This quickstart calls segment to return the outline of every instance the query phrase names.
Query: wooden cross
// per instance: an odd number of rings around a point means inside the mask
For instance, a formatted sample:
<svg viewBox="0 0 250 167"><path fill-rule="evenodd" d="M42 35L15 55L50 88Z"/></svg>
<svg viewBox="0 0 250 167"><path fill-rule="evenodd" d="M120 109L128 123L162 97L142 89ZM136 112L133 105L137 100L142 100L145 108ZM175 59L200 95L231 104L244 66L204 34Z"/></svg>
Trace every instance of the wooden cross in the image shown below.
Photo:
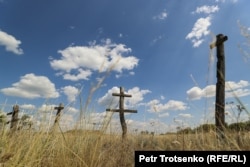
<svg viewBox="0 0 250 167"><path fill-rule="evenodd" d="M56 119L55 117L54 125L58 122L60 118L61 112L64 108L64 106L61 102L58 107L54 107L55 110L57 110Z"/></svg>
<svg viewBox="0 0 250 167"><path fill-rule="evenodd" d="M12 131L16 131L18 128L18 122L19 118L18 120L19 106L18 105L14 105L13 107L13 111L6 114L8 115L12 115L12 117L10 122L11 124L10 123L10 128ZM7 123L9 123L8 121Z"/></svg>
<svg viewBox="0 0 250 167"><path fill-rule="evenodd" d="M106 111L117 112L119 112L121 126L122 128L122 138L124 139L126 138L127 130L127 126L125 121L124 112L137 113L137 110L132 110L124 109L124 97L132 97L132 95L126 94L125 95L124 90L121 86L120 88L120 93L112 93L112 96L117 96L121 97L119 99L119 109L106 109Z"/></svg>

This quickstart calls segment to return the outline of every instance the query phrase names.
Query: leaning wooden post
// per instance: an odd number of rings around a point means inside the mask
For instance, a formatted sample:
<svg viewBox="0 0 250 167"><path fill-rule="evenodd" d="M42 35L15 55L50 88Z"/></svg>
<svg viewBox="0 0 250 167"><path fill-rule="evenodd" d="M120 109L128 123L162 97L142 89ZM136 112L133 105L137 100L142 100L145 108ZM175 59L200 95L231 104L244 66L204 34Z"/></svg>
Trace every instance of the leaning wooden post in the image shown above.
<svg viewBox="0 0 250 167"><path fill-rule="evenodd" d="M56 117L54 123L54 128L55 126L58 122L59 122L61 114L61 112L64 108L64 106L61 102L58 107L54 107L55 110L57 110Z"/></svg>
<svg viewBox="0 0 250 167"><path fill-rule="evenodd" d="M120 112L119 113L121 126L122 128L122 139L126 139L127 129L127 127L124 114L125 112L136 113L137 113L137 110L130 110L124 109L124 97L132 97L132 95L126 94L125 95L124 90L121 86L120 88L120 93L112 93L113 96L117 96L121 97L119 99L119 109L106 109L106 111Z"/></svg>
<svg viewBox="0 0 250 167"><path fill-rule="evenodd" d="M218 34L216 37L216 42L214 46L210 45L210 48L217 46L217 74L216 93L215 112L215 113L216 133L218 138L224 138L225 118L225 59L224 46L224 42L228 40L228 37L223 35L224 34Z"/></svg>
<svg viewBox="0 0 250 167"><path fill-rule="evenodd" d="M12 132L16 131L18 128L18 120L19 106L18 105L14 105L13 107L13 111L6 114L8 115L12 115L12 117L10 123L10 128Z"/></svg>

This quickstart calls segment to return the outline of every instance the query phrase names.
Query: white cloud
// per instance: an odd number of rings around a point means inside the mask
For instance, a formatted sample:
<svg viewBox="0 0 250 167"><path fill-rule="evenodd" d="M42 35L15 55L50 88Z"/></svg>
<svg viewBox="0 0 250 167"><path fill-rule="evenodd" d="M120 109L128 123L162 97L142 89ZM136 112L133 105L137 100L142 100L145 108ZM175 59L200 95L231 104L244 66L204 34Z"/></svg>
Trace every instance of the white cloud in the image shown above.
<svg viewBox="0 0 250 167"><path fill-rule="evenodd" d="M31 104L22 104L24 105L20 105L20 108L24 109L33 110L36 108L35 105Z"/></svg>
<svg viewBox="0 0 250 167"><path fill-rule="evenodd" d="M166 99L165 98L165 96L161 95L160 98L162 100Z"/></svg>
<svg viewBox="0 0 250 167"><path fill-rule="evenodd" d="M231 97L235 97L236 96L237 97L241 97L250 95L250 90L248 89L237 89L235 90L226 92L226 95L224 95L228 98Z"/></svg>
<svg viewBox="0 0 250 167"><path fill-rule="evenodd" d="M219 11L219 7L217 5L215 6L216 5L209 6L205 5L203 6L197 7L196 10L197 11L191 12L195 14L195 13L199 14L202 13L209 14L214 13Z"/></svg>
<svg viewBox="0 0 250 167"><path fill-rule="evenodd" d="M183 102L182 101L170 100L166 103L164 104L160 103L160 101L155 99L147 103L147 106L149 106L149 110L147 111L152 112L159 112L171 110L177 111L178 110L186 110L188 108L187 104L186 104Z"/></svg>
<svg viewBox="0 0 250 167"><path fill-rule="evenodd" d="M117 106L119 101L119 98L118 97L114 97L113 98L112 93L119 93L120 90L119 87L114 87L110 89L109 89L107 93L102 97L98 99L98 103L102 105L107 107L108 108L112 108Z"/></svg>
<svg viewBox="0 0 250 167"><path fill-rule="evenodd" d="M193 116L191 114L187 114L181 113L178 115L184 118L191 118Z"/></svg>
<svg viewBox="0 0 250 167"><path fill-rule="evenodd" d="M116 74L115 77L118 78L122 77L122 74Z"/></svg>
<svg viewBox="0 0 250 167"><path fill-rule="evenodd" d="M135 74L135 72L133 71L131 71L127 74L119 73L114 76L117 78L118 78L130 76L134 76Z"/></svg>
<svg viewBox="0 0 250 167"><path fill-rule="evenodd" d="M60 127L62 130L63 131L71 130L75 128L74 125L75 125L75 121L76 121L73 116L74 115L68 114L63 114L60 119Z"/></svg>
<svg viewBox="0 0 250 167"><path fill-rule="evenodd" d="M43 104L42 106L38 108L38 111L44 113L55 111L55 109L54 108L58 105L50 104L52 105Z"/></svg>
<svg viewBox="0 0 250 167"><path fill-rule="evenodd" d="M241 89L250 85L250 83L247 81L241 80L237 83L232 81L227 81L225 84L225 97L227 98L235 96L235 95L239 97L246 96L250 94L250 90L248 89ZM186 92L189 100L198 100L204 97L215 97L216 85L209 85L202 89L198 87L197 86L193 87Z"/></svg>
<svg viewBox="0 0 250 167"><path fill-rule="evenodd" d="M194 86L196 87L193 87L186 92L188 96L188 99L193 100L197 100L201 99L202 96L203 98L203 90L201 88Z"/></svg>
<svg viewBox="0 0 250 167"><path fill-rule="evenodd" d="M19 82L12 84L12 87L6 88L1 89L0 91L6 95L13 96L21 97L26 98L32 99L37 98L55 98L59 97L59 94L55 88L55 86L47 77L43 76L37 76L32 73L31 74L27 74L24 76L22 76Z"/></svg>
<svg viewBox="0 0 250 167"><path fill-rule="evenodd" d="M186 36L186 39L190 39L192 41L193 45L193 47L197 47L203 43L203 39L202 39L203 37L208 35L209 34L209 30L208 29L211 24L211 16L209 16L205 18L199 18L194 25L191 32Z"/></svg>
<svg viewBox="0 0 250 167"><path fill-rule="evenodd" d="M77 88L73 86L66 86L62 88L63 93L67 96L68 102L74 102L76 99L76 97L79 92Z"/></svg>
<svg viewBox="0 0 250 167"><path fill-rule="evenodd" d="M130 71L129 73L131 76L135 75L135 72L134 71Z"/></svg>
<svg viewBox="0 0 250 167"><path fill-rule="evenodd" d="M99 113L90 113L90 116L89 121L93 123L99 123L103 122L104 119L107 113L106 112L103 112Z"/></svg>
<svg viewBox="0 0 250 167"><path fill-rule="evenodd" d="M88 80L88 77L91 76L92 72L89 70L84 70L80 68L76 71L78 71L78 74L74 75L74 74L67 73L63 75L63 78L66 80L77 81L82 79L87 80Z"/></svg>
<svg viewBox="0 0 250 167"><path fill-rule="evenodd" d="M226 90L233 90L245 87L249 86L250 83L247 81L241 80L237 83L232 81L227 81L226 84Z"/></svg>
<svg viewBox="0 0 250 167"><path fill-rule="evenodd" d="M151 43L152 45L156 43L160 40L163 39L164 35L159 35L159 36L153 39Z"/></svg>
<svg viewBox="0 0 250 167"><path fill-rule="evenodd" d="M131 107L136 105L142 101L143 101L145 95L151 92L148 90L142 90L138 87L133 87L135 88L129 89L127 92L125 89L125 94L129 94L133 96L131 97L125 98L125 107ZM109 90L108 91L103 97L99 98L98 103L104 106L108 106L108 108L113 108L118 106L119 98L120 97L116 97L112 96L112 93L118 93L120 92L120 88L118 87L114 87Z"/></svg>
<svg viewBox="0 0 250 167"><path fill-rule="evenodd" d="M198 39L194 39L192 40L193 44L194 49L195 48L200 46L204 41L205 40L201 39L196 40Z"/></svg>
<svg viewBox="0 0 250 167"><path fill-rule="evenodd" d="M71 112L71 113L75 113L80 112L78 111L80 110L73 107L68 107L64 110Z"/></svg>
<svg viewBox="0 0 250 167"><path fill-rule="evenodd" d="M4 46L7 51L12 52L18 55L19 55L23 54L23 50L20 48L19 47L20 43L21 45L21 41L16 39L14 36L7 34L7 33L0 30L0 45Z"/></svg>
<svg viewBox="0 0 250 167"><path fill-rule="evenodd" d="M165 10L158 15L153 17L153 19L158 20L165 20L166 19L168 15L166 11Z"/></svg>
<svg viewBox="0 0 250 167"><path fill-rule="evenodd" d="M132 95L132 97L127 99L128 103L128 105L132 105L133 106L137 104L142 101L143 101L144 97L144 95L145 95L151 92L152 91L146 90L140 90L140 88L139 87L135 87L133 88L128 90L128 94Z"/></svg>
<svg viewBox="0 0 250 167"><path fill-rule="evenodd" d="M96 71L103 72L108 70L112 70L120 73L124 70L131 70L137 66L139 59L133 56L125 56L132 51L129 47L128 49L124 44L117 44L111 43L111 39L107 39L103 45L99 45L94 42L89 46L72 46L67 48L63 50L57 51L63 56L58 60L50 60L50 64L52 68L61 72L60 75L63 75L64 79L76 81L82 79L87 79L92 73L92 71ZM78 74L71 75L73 70L78 70Z"/></svg>
<svg viewBox="0 0 250 167"><path fill-rule="evenodd" d="M169 113L167 111L166 113L160 114L159 115L160 118L167 117L169 116Z"/></svg>

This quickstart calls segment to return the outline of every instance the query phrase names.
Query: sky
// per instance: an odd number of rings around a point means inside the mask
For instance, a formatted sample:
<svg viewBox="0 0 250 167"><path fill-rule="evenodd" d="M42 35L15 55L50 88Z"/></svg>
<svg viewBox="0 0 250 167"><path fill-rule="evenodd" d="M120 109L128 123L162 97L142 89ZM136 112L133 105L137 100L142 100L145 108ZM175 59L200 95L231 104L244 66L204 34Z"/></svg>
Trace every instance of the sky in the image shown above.
<svg viewBox="0 0 250 167"><path fill-rule="evenodd" d="M74 127L82 114L88 128L99 129L105 121L111 119L110 132L120 129L119 114L106 112L107 108L114 109L118 107L118 97L114 97L111 93L119 93L119 87L124 87L125 93L133 96L125 98L125 108L135 110L139 113L126 113L126 119L129 131L133 132L145 130L161 133L174 131L179 127L196 127L204 123L214 123L214 113L216 74L216 48L210 49L210 44L214 42L217 34L223 34L228 36L228 40L224 43L225 49L226 77L226 123L236 122L237 106L242 103L247 110L241 113L240 121L249 120L248 110L250 93L249 60L249 40L246 35L250 33L249 9L250 2L246 0L134 0L35 0L25 0L21 1L9 0L0 0L0 68L0 109L6 113L11 111L13 105L18 104L20 108L21 114L29 114L36 125L42 124L41 113L47 115L46 120L50 126L56 113L54 107L62 103L65 107L62 114L61 126L67 129Z"/></svg>

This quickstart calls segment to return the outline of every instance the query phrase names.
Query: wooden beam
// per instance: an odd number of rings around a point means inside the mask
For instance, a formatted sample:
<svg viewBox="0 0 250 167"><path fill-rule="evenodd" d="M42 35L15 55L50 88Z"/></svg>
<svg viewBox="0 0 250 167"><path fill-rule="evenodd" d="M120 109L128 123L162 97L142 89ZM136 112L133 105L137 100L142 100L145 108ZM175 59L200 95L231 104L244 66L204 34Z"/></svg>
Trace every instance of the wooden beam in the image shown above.
<svg viewBox="0 0 250 167"><path fill-rule="evenodd" d="M112 93L112 96L127 97L132 97L132 95L120 93Z"/></svg>
<svg viewBox="0 0 250 167"><path fill-rule="evenodd" d="M224 138L225 118L225 58L224 47L224 43L228 38L229 37L222 35L224 34L218 34L216 39L217 55L217 74L216 93L215 112L215 121L216 127L217 137L222 138Z"/></svg>
<svg viewBox="0 0 250 167"><path fill-rule="evenodd" d="M106 109L106 111L111 112L120 112L120 109ZM125 109L122 111L132 113L137 113L137 110L131 110Z"/></svg>

